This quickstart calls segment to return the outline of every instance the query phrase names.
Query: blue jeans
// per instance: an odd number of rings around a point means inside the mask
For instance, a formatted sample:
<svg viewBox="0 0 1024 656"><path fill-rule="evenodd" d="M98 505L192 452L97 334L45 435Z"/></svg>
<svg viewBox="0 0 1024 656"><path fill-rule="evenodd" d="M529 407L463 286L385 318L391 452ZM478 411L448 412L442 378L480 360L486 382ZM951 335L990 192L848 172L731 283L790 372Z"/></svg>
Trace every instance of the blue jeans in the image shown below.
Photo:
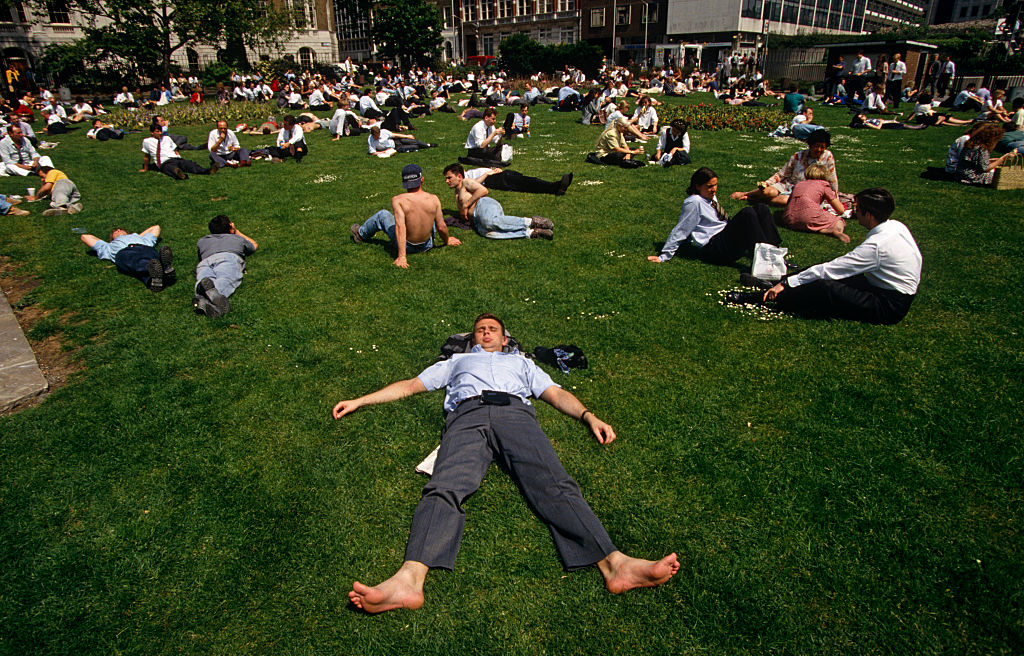
<svg viewBox="0 0 1024 656"><path fill-rule="evenodd" d="M197 283L205 278L210 278L218 292L226 297L232 295L242 281L245 267L243 258L234 253L222 252L211 255L200 262L196 269L196 277Z"/></svg>
<svg viewBox="0 0 1024 656"><path fill-rule="evenodd" d="M808 136L815 131L820 129L824 129L822 126L808 123L802 123L791 126L791 133L795 139L796 138L802 141L807 139Z"/></svg>
<svg viewBox="0 0 1024 656"><path fill-rule="evenodd" d="M6 199L6 195L0 193L0 214L6 215L12 206Z"/></svg>
<svg viewBox="0 0 1024 656"><path fill-rule="evenodd" d="M512 239L529 237L531 233L529 227L532 221L528 218L512 216L506 216L502 207L497 201L489 197L483 197L477 201L474 211L474 222L476 231L483 237L493 239Z"/></svg>
<svg viewBox="0 0 1024 656"><path fill-rule="evenodd" d="M361 239L368 240L379 231L385 232L388 236L390 242L397 250L397 243L395 231L395 217L389 210L380 210L364 222L358 230ZM406 254L410 254L427 251L433 247L432 235L423 243L413 243L406 241Z"/></svg>

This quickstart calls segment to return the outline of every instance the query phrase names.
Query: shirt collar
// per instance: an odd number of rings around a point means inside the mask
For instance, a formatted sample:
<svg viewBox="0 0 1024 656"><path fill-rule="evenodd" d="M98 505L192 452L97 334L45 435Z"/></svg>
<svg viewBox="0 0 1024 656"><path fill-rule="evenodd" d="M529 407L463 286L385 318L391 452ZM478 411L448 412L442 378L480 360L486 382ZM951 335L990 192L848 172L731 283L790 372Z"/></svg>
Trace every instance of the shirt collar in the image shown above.
<svg viewBox="0 0 1024 656"><path fill-rule="evenodd" d="M470 351L472 353L486 353L480 344L475 344ZM496 352L500 353L512 355L518 354L520 353L517 348L513 347L509 352L501 351Z"/></svg>

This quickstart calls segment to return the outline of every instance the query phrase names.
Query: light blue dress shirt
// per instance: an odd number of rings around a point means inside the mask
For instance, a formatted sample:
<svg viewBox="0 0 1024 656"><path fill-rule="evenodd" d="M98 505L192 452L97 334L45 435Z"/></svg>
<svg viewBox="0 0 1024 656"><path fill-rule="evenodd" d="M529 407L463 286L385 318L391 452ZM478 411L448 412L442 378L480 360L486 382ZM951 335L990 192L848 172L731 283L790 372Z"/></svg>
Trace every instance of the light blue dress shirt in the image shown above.
<svg viewBox="0 0 1024 656"><path fill-rule="evenodd" d="M479 395L485 390L501 391L518 397L526 403L529 396L538 397L555 384L549 375L542 370L531 360L526 358L517 349L510 352L488 352L476 344L469 353L454 354L450 359L433 364L417 376L427 390L431 391L446 387L444 410L450 413L463 400Z"/></svg>
<svg viewBox="0 0 1024 656"><path fill-rule="evenodd" d="M713 237L726 227L726 222L721 220L711 202L698 194L693 194L684 200L679 221L670 233L659 257L662 262L670 260L675 254L682 242L689 238L697 247L703 247Z"/></svg>
<svg viewBox="0 0 1024 656"><path fill-rule="evenodd" d="M131 245L138 244L153 247L157 241L157 237L152 234L148 234L142 235L134 233L125 235L116 238L109 243L101 240L95 243L92 248L98 258L108 260L114 262L118 252Z"/></svg>

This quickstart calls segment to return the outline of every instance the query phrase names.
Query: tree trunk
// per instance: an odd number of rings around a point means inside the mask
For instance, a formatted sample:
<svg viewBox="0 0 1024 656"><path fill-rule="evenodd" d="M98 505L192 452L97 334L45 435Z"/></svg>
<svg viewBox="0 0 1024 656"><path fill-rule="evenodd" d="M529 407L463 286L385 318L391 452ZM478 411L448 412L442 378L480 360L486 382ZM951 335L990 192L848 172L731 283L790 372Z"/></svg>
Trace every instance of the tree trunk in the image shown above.
<svg viewBox="0 0 1024 656"><path fill-rule="evenodd" d="M233 34L227 36L225 51L227 61L235 65L242 70L248 70L250 66L244 41L240 34Z"/></svg>

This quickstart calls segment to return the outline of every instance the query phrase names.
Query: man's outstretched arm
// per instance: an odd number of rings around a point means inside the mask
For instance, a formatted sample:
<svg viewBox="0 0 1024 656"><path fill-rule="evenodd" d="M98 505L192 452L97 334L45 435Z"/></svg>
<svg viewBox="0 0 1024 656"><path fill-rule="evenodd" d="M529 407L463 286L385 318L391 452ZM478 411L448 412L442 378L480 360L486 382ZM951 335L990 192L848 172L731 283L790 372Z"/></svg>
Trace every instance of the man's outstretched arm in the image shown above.
<svg viewBox="0 0 1024 656"><path fill-rule="evenodd" d="M564 414L577 419L588 426L600 444L608 444L616 439L616 435L611 426L598 418L589 410L571 393L553 384L541 394L540 398L551 405Z"/></svg>
<svg viewBox="0 0 1024 656"><path fill-rule="evenodd" d="M376 391L353 400L343 400L334 406L332 414L335 419L339 419L365 405L380 404L395 401L409 396L427 391L422 382L417 377L396 382Z"/></svg>

